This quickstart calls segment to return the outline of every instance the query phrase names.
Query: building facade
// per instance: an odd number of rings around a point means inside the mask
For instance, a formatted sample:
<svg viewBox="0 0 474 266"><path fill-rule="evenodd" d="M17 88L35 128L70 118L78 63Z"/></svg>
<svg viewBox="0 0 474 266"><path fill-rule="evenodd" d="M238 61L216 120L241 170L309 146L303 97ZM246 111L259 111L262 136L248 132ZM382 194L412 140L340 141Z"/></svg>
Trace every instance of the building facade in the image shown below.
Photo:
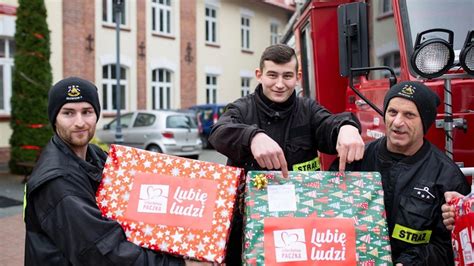
<svg viewBox="0 0 474 266"><path fill-rule="evenodd" d="M116 91L121 90L121 110L152 109L177 109L205 103L227 103L251 92L257 84L254 75L261 53L268 45L277 43L294 9L293 1L283 0L148 0L124 1L120 19L120 85L117 89L116 69L117 51L116 14L114 8L114 0L75 0L71 1L45 0L48 16L47 20L51 35L51 63L54 83L67 76L78 76L92 81L97 85L103 111L98 127L115 117L117 108ZM0 76L1 83L0 96L0 163L9 160L10 115L11 73L13 67L15 22L16 0L1 0L0 5Z"/></svg>

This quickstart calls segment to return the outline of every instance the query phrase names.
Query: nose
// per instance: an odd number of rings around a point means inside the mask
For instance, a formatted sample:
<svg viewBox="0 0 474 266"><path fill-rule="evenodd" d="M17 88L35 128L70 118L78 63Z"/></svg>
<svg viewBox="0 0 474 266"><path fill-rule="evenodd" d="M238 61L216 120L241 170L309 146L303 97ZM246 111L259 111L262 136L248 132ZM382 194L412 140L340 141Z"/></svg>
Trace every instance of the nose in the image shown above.
<svg viewBox="0 0 474 266"><path fill-rule="evenodd" d="M76 117L75 122L76 127L83 127L85 125L85 121L83 115L79 113Z"/></svg>
<svg viewBox="0 0 474 266"><path fill-rule="evenodd" d="M280 89L283 88L284 88L283 78L280 74L279 77L277 79L275 86Z"/></svg>
<svg viewBox="0 0 474 266"><path fill-rule="evenodd" d="M400 113L398 113L395 117L393 121L393 125L397 127L399 127L403 126L404 122L404 119L402 114Z"/></svg>

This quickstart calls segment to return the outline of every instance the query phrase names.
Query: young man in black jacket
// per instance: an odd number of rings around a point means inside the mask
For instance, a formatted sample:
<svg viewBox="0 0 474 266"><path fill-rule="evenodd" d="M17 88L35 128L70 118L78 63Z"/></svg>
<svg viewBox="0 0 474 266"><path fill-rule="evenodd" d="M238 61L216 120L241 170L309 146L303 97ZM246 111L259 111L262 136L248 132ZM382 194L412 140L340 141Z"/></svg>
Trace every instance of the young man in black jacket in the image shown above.
<svg viewBox="0 0 474 266"><path fill-rule="evenodd" d="M185 260L165 254L142 248L126 240L125 233L117 222L103 217L96 203L95 197L107 155L95 145L89 144L94 135L97 121L100 114L100 107L97 89L91 82L75 77L61 80L50 89L48 103L48 116L55 133L51 140L43 150L36 166L28 181L25 196L26 202L25 217L26 229L25 252L25 265L185 265ZM186 265L201 265L195 262L186 261Z"/></svg>
<svg viewBox="0 0 474 266"><path fill-rule="evenodd" d="M444 202L444 192L449 191L468 192L469 188L466 179L456 164L426 139L423 137L435 120L437 113L436 109L440 102L439 98L430 88L419 82L410 82L395 84L387 93L384 99L384 116L386 128L386 136L368 144L363 159L347 166L348 170L357 171L377 171L381 173L384 193L384 199L391 244L393 262L397 265L454 265L450 234L442 223L441 207Z"/></svg>
<svg viewBox="0 0 474 266"><path fill-rule="evenodd" d="M216 150L228 157L228 165L243 167L245 171L252 170L272 169L281 170L284 177L288 177L288 170L319 170L318 151L333 154L337 153L341 159L341 169L343 172L345 162L351 162L362 158L364 150L364 145L359 132L360 125L350 112L334 115L310 98L297 97L295 91L296 86L301 77L295 53L291 47L281 44L276 44L268 47L261 56L260 65L255 72L257 79L260 83L252 94L237 100L227 106L225 112L214 126L209 137L210 142ZM242 228L243 218L242 213L237 211L234 215L226 260L228 265L240 265L242 252ZM238 192L242 195L243 182Z"/></svg>

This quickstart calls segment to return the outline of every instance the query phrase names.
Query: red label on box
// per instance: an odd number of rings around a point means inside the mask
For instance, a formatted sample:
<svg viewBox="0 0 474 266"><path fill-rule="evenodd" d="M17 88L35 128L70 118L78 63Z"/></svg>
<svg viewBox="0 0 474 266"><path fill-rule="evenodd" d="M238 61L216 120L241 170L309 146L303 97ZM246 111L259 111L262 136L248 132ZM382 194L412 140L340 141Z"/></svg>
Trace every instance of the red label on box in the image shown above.
<svg viewBox="0 0 474 266"><path fill-rule="evenodd" d="M346 218L300 218L286 217L276 218L264 218L264 239L265 261L265 265L309 265L356 265L355 232L354 220Z"/></svg>
<svg viewBox="0 0 474 266"><path fill-rule="evenodd" d="M212 180L198 179L191 180L179 177L174 177L161 174L137 173L135 179L130 195L130 199L125 214L125 218L132 220L155 224L179 226L195 229L208 230L212 229L212 220L215 204L218 183Z"/></svg>

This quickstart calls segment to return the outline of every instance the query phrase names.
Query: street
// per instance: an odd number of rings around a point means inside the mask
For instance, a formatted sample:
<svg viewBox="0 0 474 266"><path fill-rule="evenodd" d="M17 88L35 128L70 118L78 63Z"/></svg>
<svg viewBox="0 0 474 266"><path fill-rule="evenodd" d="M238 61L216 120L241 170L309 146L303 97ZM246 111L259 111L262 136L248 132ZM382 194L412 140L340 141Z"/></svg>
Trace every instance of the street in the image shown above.
<svg viewBox="0 0 474 266"><path fill-rule="evenodd" d="M199 157L199 160L213 162L221 164L226 164L227 157L219 153L212 149L203 149L203 150Z"/></svg>

